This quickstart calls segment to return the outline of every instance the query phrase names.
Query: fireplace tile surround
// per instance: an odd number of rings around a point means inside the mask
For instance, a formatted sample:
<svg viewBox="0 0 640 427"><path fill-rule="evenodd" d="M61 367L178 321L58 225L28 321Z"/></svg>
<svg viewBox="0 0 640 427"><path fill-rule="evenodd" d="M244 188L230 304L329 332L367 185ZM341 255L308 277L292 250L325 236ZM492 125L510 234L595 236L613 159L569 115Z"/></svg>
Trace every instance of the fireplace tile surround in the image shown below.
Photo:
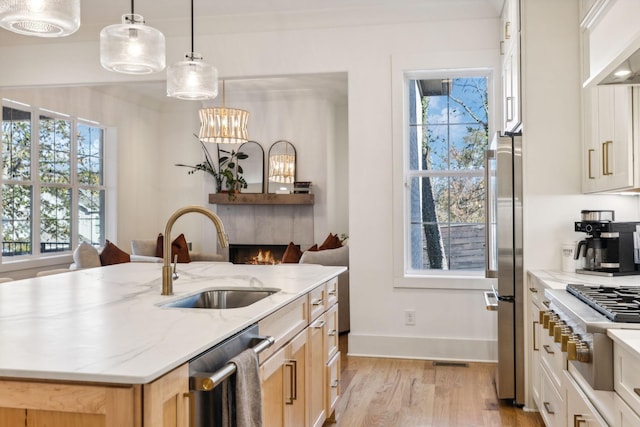
<svg viewBox="0 0 640 427"><path fill-rule="evenodd" d="M291 241L300 246L301 250L305 250L314 244L314 211L312 205L217 205L217 213L222 221L231 244L255 245L288 245ZM229 254L227 249L227 260Z"/></svg>

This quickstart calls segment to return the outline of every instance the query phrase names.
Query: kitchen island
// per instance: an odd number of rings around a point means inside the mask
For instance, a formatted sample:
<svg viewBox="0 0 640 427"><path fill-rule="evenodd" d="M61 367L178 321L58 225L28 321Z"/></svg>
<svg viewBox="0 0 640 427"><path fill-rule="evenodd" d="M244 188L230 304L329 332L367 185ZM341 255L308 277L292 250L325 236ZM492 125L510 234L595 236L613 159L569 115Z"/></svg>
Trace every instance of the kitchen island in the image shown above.
<svg viewBox="0 0 640 427"><path fill-rule="evenodd" d="M43 406L33 413L33 417L51 417L51 412L64 411L70 398L81 407L78 412L93 412L99 415L95 422L79 421L80 425L141 425L144 411L144 425L158 425L149 418L156 412L167 412L166 401L146 402L154 394L169 390L177 378L183 379L186 364L189 360L249 326L261 320L341 273L346 268L309 265L243 266L224 263L200 263L180 264L172 296L161 296L161 263L127 263L7 283L0 287L0 425L12 425L13 416L19 418L32 403L15 398L21 394ZM272 288L281 290L247 307L225 310L169 308L162 305L208 288ZM148 388L155 381L159 387Z"/></svg>

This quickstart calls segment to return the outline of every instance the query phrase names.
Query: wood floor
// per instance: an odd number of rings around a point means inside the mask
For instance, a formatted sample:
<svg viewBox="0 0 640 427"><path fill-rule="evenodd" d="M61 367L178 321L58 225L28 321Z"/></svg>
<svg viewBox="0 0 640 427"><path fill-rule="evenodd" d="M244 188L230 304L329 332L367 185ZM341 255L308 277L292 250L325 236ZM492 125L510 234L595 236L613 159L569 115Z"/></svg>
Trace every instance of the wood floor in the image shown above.
<svg viewBox="0 0 640 427"><path fill-rule="evenodd" d="M417 360L370 358L346 356L346 334L340 337L342 356L341 400L337 409L338 423L327 422L324 426L359 427L416 427L428 426L455 427L492 426L545 427L538 413L524 412L497 399L494 382L495 364L473 363L466 365L439 363Z"/></svg>

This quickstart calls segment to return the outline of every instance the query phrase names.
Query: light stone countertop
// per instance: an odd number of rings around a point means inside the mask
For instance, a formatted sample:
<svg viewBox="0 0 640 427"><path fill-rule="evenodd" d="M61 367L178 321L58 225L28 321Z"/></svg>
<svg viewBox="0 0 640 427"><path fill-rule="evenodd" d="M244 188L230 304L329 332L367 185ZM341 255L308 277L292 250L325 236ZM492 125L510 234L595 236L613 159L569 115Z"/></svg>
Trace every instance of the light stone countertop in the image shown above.
<svg viewBox="0 0 640 427"><path fill-rule="evenodd" d="M161 263L129 263L83 270L0 284L0 377L133 384L148 383L259 320L345 270L345 267L294 264L273 266L260 266L194 262L189 264L178 264L179 279L173 283L174 296L161 296ZM223 310L164 308L158 305L213 287L277 288L281 291L247 307Z"/></svg>

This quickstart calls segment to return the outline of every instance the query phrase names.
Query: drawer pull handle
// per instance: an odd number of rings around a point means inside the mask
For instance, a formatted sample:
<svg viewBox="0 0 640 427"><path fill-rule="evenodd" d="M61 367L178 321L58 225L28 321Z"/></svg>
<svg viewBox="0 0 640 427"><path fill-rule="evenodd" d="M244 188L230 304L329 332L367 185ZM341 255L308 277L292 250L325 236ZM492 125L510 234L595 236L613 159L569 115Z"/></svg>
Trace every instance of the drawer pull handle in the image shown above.
<svg viewBox="0 0 640 427"><path fill-rule="evenodd" d="M337 380L333 380L331 384L331 388L337 388L339 385L339 380L335 379Z"/></svg>
<svg viewBox="0 0 640 427"><path fill-rule="evenodd" d="M551 406L549 402L543 402L544 407L547 413L551 415L554 415L555 413L551 408Z"/></svg>
<svg viewBox="0 0 640 427"><path fill-rule="evenodd" d="M587 420L583 419L582 415L578 414L574 414L573 419L574 420L573 427L578 427L584 423L586 423L586 421Z"/></svg>
<svg viewBox="0 0 640 427"><path fill-rule="evenodd" d="M314 328L319 329L323 328L326 322L323 320L320 321L315 324L314 323Z"/></svg>
<svg viewBox="0 0 640 427"><path fill-rule="evenodd" d="M333 329L328 332L328 336L335 336L337 331L334 329Z"/></svg>
<svg viewBox="0 0 640 427"><path fill-rule="evenodd" d="M541 302L544 304L548 309L550 306L550 301L545 300Z"/></svg>
<svg viewBox="0 0 640 427"><path fill-rule="evenodd" d="M529 288L530 292L534 293L538 293L538 289L531 287L533 288Z"/></svg>
<svg viewBox="0 0 640 427"><path fill-rule="evenodd" d="M554 351L551 350L549 345L543 345L543 347L548 354L554 354Z"/></svg>
<svg viewBox="0 0 640 427"><path fill-rule="evenodd" d="M533 321L532 335L533 343L533 351L539 351L539 348L535 345L537 344L536 329L536 325L540 323L537 321Z"/></svg>
<svg viewBox="0 0 640 427"><path fill-rule="evenodd" d="M331 289L333 290L328 291L328 295L335 296L337 293L336 289Z"/></svg>
<svg viewBox="0 0 640 427"><path fill-rule="evenodd" d="M636 394L636 395L640 396L640 388L634 388L633 390Z"/></svg>
<svg viewBox="0 0 640 427"><path fill-rule="evenodd" d="M311 303L315 306L323 305L323 300L324 299L320 298L316 300Z"/></svg>

